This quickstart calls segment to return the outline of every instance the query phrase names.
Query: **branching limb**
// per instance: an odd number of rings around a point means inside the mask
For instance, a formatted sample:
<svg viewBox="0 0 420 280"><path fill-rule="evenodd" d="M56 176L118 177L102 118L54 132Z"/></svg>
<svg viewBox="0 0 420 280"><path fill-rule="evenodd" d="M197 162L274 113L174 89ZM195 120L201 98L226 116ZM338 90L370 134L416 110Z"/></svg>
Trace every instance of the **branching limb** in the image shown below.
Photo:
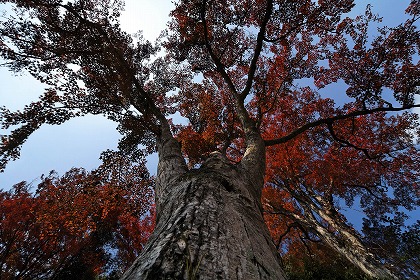
<svg viewBox="0 0 420 280"><path fill-rule="evenodd" d="M200 16L203 23L204 29L204 34L205 46L211 58L215 64L218 72L221 74L224 80L227 84L231 92L235 95L237 95L237 90L233 82L229 76L225 69L225 67L219 58L214 52L210 42L209 35L208 37L209 31L208 26L206 18L206 11L207 1L203 1L203 4L200 12Z"/></svg>
<svg viewBox="0 0 420 280"><path fill-rule="evenodd" d="M243 91L241 92L240 97L242 103L250 92L257 67L257 63L261 53L265 36L266 28L271 16L273 9L273 0L268 0L267 3L263 20L261 24L259 32L257 36L257 40L252 61L251 61L248 73L246 85Z"/></svg>
<svg viewBox="0 0 420 280"><path fill-rule="evenodd" d="M343 120L354 117L372 114L380 112L395 112L407 110L415 108L420 108L420 104L414 104L412 105L407 105L407 106L391 108L387 107L377 107L379 108L360 110L351 112L347 114L339 115L332 117L320 119L316 121L308 123L293 131L287 135L276 139L265 140L265 146L271 146L284 143L294 138L312 128L325 124L332 123L339 120Z"/></svg>
<svg viewBox="0 0 420 280"><path fill-rule="evenodd" d="M372 160L373 159L377 158L378 157L373 157L370 155L368 150L364 148L361 148L355 145L344 139L339 138L334 131L333 126L333 122L328 122L327 125L329 131L334 140L346 146L351 147L359 151L361 151L365 154L367 158Z"/></svg>

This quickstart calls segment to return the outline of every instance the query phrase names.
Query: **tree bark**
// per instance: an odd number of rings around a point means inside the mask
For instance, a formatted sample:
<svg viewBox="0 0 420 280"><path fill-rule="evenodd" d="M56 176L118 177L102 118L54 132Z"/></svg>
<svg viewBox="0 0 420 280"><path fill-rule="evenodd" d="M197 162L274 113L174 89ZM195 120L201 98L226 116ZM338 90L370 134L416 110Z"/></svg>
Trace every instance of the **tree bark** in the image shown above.
<svg viewBox="0 0 420 280"><path fill-rule="evenodd" d="M305 221L309 227L316 231L320 237L328 246L339 254L343 256L354 265L370 277L377 279L398 279L395 275L381 264L374 255L369 252L367 248L356 234L343 222L341 220L332 218L321 209L313 209L313 211L319 215L324 221L328 223L330 230L321 224L313 215L310 217L306 217Z"/></svg>
<svg viewBox="0 0 420 280"><path fill-rule="evenodd" d="M248 172L248 167L254 158L245 156L244 164L232 164L220 153L213 153L199 169L187 170L177 142L170 136L164 140L160 140L158 145L159 161L156 190L157 216L156 228L141 255L122 277L124 279L285 279L280 263L279 255L263 219L260 198L263 178L254 178L256 172ZM249 145L253 148L247 154L255 156L256 146Z"/></svg>
<svg viewBox="0 0 420 280"><path fill-rule="evenodd" d="M370 253L368 249L363 243L356 231L349 227L334 208L332 201L332 197L326 200L326 197L317 198L310 188L306 188L307 194L302 191L287 188L300 206L301 212L290 212L285 209L268 204L266 206L286 216L300 224L303 227L313 232L328 246L337 253L345 258L356 267L363 271L366 275L375 279L398 279L395 275L376 259L374 255Z"/></svg>

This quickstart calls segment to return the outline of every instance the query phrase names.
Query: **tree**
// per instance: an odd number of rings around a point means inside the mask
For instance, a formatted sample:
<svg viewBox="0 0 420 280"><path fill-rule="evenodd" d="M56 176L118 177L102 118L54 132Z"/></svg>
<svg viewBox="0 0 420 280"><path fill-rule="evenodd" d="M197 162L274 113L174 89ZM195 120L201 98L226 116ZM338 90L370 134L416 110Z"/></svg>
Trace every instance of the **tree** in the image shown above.
<svg viewBox="0 0 420 280"><path fill-rule="evenodd" d="M27 71L49 87L37 102L30 103L23 111L12 112L3 107L1 112L3 128L18 126L10 135L2 137L1 164L18 157L20 147L30 134L44 124L60 124L71 118L88 114L101 114L118 123L122 138L118 147L126 157L136 158L157 150L159 158L155 189L156 227L141 255L122 279L195 279L284 279L279 253L286 235L293 239L321 241L372 277L395 278L394 274L369 251L361 237L339 212L337 199L344 198L349 205L359 196L367 212L384 216L402 206L410 210L418 204L418 175L419 151L414 141L419 118L409 110L420 106L413 101L419 93L419 65L415 61L419 51L419 32L416 27L420 11L420 1L412 0L406 11L409 18L398 27L378 29L376 38L369 37L369 23L380 21L367 7L366 14L352 19L344 16L355 6L352 0L308 1L212 1L208 0L178 1L167 30L155 45L140 38L134 39L119 29L118 18L122 3L117 0L77 0L66 3L60 0L0 0L15 5L17 13L3 21L1 27L1 55L13 71ZM345 84L342 93L333 94L335 99L322 96L337 81ZM176 111L189 120L189 125L177 125L171 119ZM155 57L161 47L166 47L165 57ZM280 246L275 245L263 218L263 213L273 236ZM340 95L348 97L342 106L336 104ZM309 86L298 86L310 80Z"/></svg>
<svg viewBox="0 0 420 280"><path fill-rule="evenodd" d="M151 181L143 164L134 164L108 151L104 157L104 164L97 170L89 173L82 169L74 168L59 178L54 172L43 178L34 193L29 191L30 185L24 182L15 185L10 192L0 192L0 214L2 218L0 224L0 264L2 268L0 275L1 279L93 279L100 274L111 271L117 273L125 270L135 259L142 249L153 229L153 205L149 204L152 193ZM114 163L111 169L108 161L112 159ZM118 182L124 182L124 186L116 182L118 177Z"/></svg>

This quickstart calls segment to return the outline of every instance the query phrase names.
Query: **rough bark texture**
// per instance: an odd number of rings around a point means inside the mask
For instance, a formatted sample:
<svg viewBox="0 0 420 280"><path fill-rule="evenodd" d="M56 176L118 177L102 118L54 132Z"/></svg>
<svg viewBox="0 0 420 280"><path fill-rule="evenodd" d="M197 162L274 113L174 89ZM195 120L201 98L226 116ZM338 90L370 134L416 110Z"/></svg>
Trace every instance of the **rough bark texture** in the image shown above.
<svg viewBox="0 0 420 280"><path fill-rule="evenodd" d="M335 230L329 230L323 226L312 216L301 222L305 223L314 229L325 243L338 253L343 256L367 275L370 277L377 279L397 279L397 277L376 260L374 255L370 253L366 247L355 233L349 229L347 225L331 218L324 211L317 209L316 213L329 224L329 226Z"/></svg>
<svg viewBox="0 0 420 280"><path fill-rule="evenodd" d="M233 165L219 153L214 153L199 169L187 171L180 159L180 153L173 138L166 141L160 148L157 194L157 206L158 212L156 228L142 254L121 279L285 279L280 264L278 254L263 219L260 200L261 190L261 180L256 180L242 164Z"/></svg>
<svg viewBox="0 0 420 280"><path fill-rule="evenodd" d="M296 221L308 229L313 230L324 243L339 254L343 256L354 265L370 277L380 279L397 279L397 277L376 259L374 255L370 253L367 247L365 246L355 230L348 226L342 218L338 217L338 213L334 208L333 199L332 195L323 197L318 196L309 188L305 188L311 195L306 195L302 192L288 188L288 190L292 193L294 198L298 201L301 209L301 213L288 211L285 209L281 209L282 214Z"/></svg>

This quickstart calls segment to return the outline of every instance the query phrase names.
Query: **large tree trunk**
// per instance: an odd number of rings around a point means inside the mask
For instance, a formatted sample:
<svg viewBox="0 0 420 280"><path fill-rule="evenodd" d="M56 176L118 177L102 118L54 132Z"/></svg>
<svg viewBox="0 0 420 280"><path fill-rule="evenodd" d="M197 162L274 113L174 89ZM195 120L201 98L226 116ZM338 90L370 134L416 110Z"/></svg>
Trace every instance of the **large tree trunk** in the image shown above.
<svg viewBox="0 0 420 280"><path fill-rule="evenodd" d="M157 222L155 230L141 255L121 279L285 279L279 260L279 255L271 238L263 219L260 200L262 183L262 176L256 176L246 168L252 161L253 157L245 156L241 164L232 164L221 154L215 153L198 169L188 171L182 158L178 144L173 138L169 137L159 145L159 162L156 191L157 215Z"/></svg>

